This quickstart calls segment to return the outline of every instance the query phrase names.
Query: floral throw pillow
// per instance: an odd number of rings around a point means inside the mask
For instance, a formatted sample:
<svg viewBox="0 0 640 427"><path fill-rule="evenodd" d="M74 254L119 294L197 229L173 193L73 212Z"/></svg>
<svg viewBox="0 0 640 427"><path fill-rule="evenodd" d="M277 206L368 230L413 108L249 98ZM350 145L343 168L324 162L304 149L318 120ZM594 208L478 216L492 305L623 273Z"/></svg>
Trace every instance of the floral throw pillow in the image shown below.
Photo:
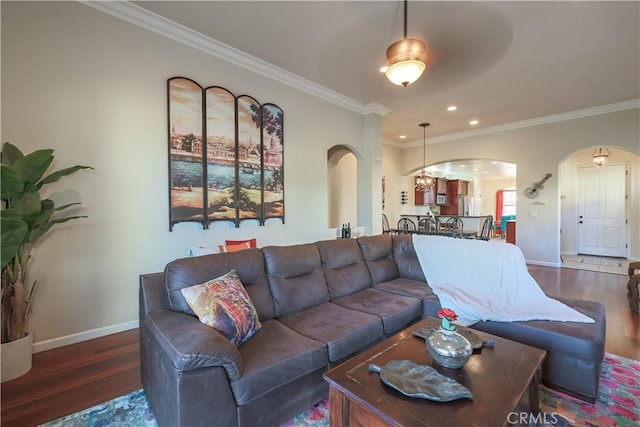
<svg viewBox="0 0 640 427"><path fill-rule="evenodd" d="M257 312L249 296L243 286L235 270L233 270L223 276L210 280L206 283L181 289L181 292L188 304L202 323L214 328L220 332L236 346L238 346L247 340L261 328Z"/></svg>

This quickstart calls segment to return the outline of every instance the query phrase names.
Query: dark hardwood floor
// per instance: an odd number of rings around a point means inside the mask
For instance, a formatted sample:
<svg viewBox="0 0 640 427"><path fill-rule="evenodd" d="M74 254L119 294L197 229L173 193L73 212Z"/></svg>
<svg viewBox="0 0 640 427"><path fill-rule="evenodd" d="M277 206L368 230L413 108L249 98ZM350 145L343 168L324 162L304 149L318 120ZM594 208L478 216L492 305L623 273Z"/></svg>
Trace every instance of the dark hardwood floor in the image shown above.
<svg viewBox="0 0 640 427"><path fill-rule="evenodd" d="M1 426L34 426L73 413L141 388L139 372L139 352L138 329L124 332L56 349L34 354L32 371L17 379L1 385ZM605 304L607 311L607 325L606 352L640 361L640 318L638 313L631 311L628 304L626 284L628 276L572 269L531 266L529 270L545 292L550 296L586 299L600 301Z"/></svg>

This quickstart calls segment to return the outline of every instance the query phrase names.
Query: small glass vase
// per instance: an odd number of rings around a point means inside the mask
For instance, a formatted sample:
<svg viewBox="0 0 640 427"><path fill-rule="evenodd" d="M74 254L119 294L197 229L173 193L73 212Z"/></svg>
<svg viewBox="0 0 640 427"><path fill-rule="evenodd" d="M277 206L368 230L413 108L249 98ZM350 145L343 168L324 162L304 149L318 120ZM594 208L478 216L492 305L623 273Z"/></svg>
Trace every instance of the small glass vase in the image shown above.
<svg viewBox="0 0 640 427"><path fill-rule="evenodd" d="M437 364L446 368L456 369L462 368L472 354L473 350L472 346L469 340L454 330L448 330L441 327L432 332L426 339L426 347L432 358Z"/></svg>

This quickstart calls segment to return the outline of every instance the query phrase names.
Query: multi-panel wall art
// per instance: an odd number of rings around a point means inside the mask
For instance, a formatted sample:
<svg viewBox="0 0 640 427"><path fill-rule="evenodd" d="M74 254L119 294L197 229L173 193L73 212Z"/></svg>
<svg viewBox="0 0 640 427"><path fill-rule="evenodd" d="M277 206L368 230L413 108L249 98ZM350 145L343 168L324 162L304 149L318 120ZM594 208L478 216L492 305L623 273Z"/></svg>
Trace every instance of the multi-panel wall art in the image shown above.
<svg viewBox="0 0 640 427"><path fill-rule="evenodd" d="M169 148L169 182L170 210L169 215L170 229L178 222L200 222L206 229L212 221L232 221L237 228L242 220L256 220L261 226L269 218L284 218L283 111L276 104L262 104L248 95L236 96L222 87L204 88L192 80L184 77L176 77L168 80Z"/></svg>

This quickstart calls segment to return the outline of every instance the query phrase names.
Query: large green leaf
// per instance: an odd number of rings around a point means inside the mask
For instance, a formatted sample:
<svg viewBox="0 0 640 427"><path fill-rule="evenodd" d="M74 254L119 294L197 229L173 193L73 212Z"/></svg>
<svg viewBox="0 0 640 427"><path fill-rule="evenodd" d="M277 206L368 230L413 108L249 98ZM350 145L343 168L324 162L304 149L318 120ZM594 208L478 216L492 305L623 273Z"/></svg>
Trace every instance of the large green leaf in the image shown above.
<svg viewBox="0 0 640 427"><path fill-rule="evenodd" d="M24 184L22 180L22 175L11 166L3 165L0 168L0 182L1 198L4 200L10 200L17 196L24 191Z"/></svg>
<svg viewBox="0 0 640 427"><path fill-rule="evenodd" d="M39 214L41 210L41 201L40 196L38 192L28 192L21 195L21 196L12 200L12 207L19 211L22 217L26 219L27 218Z"/></svg>
<svg viewBox="0 0 640 427"><path fill-rule="evenodd" d="M14 164L15 169L22 174L22 178L25 185L30 184L35 185L42 177L53 161L53 149L44 149L35 151L23 157L16 160Z"/></svg>
<svg viewBox="0 0 640 427"><path fill-rule="evenodd" d="M28 228L26 223L18 217L5 215L3 210L3 214L0 218L1 236L2 243L1 246L1 269L4 269L7 264L17 255L27 236Z"/></svg>
<svg viewBox="0 0 640 427"><path fill-rule="evenodd" d="M44 223L48 222L54 212L54 204L50 199L46 199L41 201L41 206L40 211L33 215L24 218L28 225L30 230L32 230Z"/></svg>
<svg viewBox="0 0 640 427"><path fill-rule="evenodd" d="M24 156L22 152L15 146L9 142L5 142L2 149L2 164L13 165L16 160Z"/></svg>
<svg viewBox="0 0 640 427"><path fill-rule="evenodd" d="M55 182L62 177L68 175L72 174L79 170L86 169L95 169L88 166L83 166L77 165L72 167L66 168L55 172L49 175L43 179L37 185L38 190L44 185L50 183Z"/></svg>
<svg viewBox="0 0 640 427"><path fill-rule="evenodd" d="M58 207L53 210L57 211L61 211L68 208L72 206L78 205L82 205L81 204L80 202L74 202L76 203L72 203Z"/></svg>
<svg viewBox="0 0 640 427"><path fill-rule="evenodd" d="M75 216L71 217L67 217L53 220L41 225L30 231L27 240L28 242L33 244L49 230L53 225L66 222L70 220L81 218L85 218L88 216Z"/></svg>

